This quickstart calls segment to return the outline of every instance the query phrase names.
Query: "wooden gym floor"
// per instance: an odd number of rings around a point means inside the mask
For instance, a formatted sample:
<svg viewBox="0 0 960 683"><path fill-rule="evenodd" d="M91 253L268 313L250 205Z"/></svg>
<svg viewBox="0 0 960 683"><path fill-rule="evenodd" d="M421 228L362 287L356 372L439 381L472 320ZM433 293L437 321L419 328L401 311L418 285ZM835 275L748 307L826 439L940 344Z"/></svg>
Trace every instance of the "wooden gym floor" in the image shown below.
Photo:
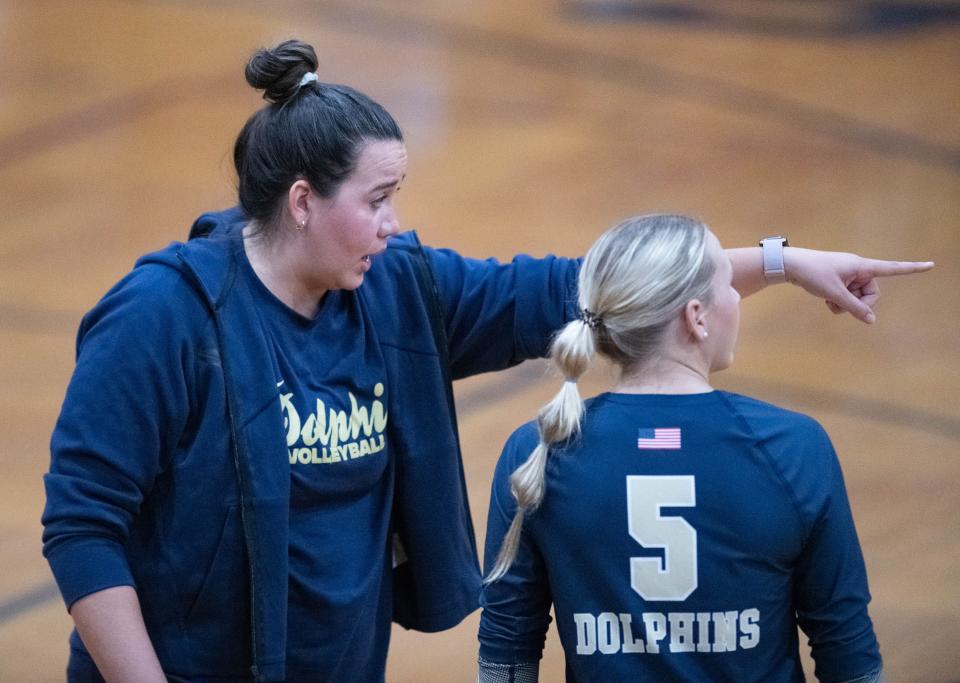
<svg viewBox="0 0 960 683"><path fill-rule="evenodd" d="M823 305L788 285L765 291L745 302L738 362L718 384L810 413L825 424L840 452L870 574L874 619L891 681L960 681L960 320L955 311L960 282L960 10L957 2L799 1L688 2L495 0L485 2L265 1L0 0L0 406L0 681L62 681L70 623L40 552L41 476L48 466L48 440L73 363L74 334L80 317L141 253L183 237L196 214L234 202L230 152L234 135L260 101L242 80L242 67L252 49L296 35L318 46L321 79L350 83L385 103L405 128L411 167L399 201L403 220L430 244L454 247L469 255L508 257L516 252L580 254L604 228L630 214L669 210L706 218L727 246L754 244L762 235L785 232L795 244L901 259L936 259L934 273L883 283L885 294L873 328L829 313ZM503 438L557 388L539 364L464 382L458 388L463 443L476 527L482 539L491 472ZM472 681L476 648L477 615L438 636L395 632L388 671L389 681ZM561 680L563 659L552 640L542 680ZM604 386L602 370L588 382L593 391Z"/></svg>

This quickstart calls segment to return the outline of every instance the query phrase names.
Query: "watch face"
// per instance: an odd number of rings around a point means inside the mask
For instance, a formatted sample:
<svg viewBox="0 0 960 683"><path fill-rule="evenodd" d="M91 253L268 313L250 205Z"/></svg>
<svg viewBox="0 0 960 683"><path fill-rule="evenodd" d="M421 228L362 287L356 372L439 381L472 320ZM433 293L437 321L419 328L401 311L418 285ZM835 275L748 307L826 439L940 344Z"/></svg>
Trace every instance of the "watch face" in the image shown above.
<svg viewBox="0 0 960 683"><path fill-rule="evenodd" d="M789 246L788 240L785 236L781 236L769 236L761 239L759 243L760 246L764 246L764 242L773 242L780 241L783 247Z"/></svg>

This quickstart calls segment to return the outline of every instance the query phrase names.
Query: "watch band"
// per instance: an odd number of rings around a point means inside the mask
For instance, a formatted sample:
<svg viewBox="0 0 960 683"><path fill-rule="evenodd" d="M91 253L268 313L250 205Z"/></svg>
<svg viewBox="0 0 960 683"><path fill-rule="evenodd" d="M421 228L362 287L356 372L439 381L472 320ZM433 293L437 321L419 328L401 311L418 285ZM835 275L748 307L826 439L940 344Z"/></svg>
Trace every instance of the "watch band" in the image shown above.
<svg viewBox="0 0 960 683"><path fill-rule="evenodd" d="M786 236L770 236L761 239L759 244L762 248L763 268L765 280L769 284L777 284L786 282L786 276L784 262L784 247L789 246Z"/></svg>

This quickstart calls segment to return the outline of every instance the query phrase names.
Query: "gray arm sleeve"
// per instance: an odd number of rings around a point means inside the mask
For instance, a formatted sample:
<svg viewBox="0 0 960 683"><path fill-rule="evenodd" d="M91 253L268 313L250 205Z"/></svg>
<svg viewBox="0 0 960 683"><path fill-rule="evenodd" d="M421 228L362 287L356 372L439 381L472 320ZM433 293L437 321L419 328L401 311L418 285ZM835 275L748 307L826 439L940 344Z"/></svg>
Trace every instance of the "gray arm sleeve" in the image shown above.
<svg viewBox="0 0 960 683"><path fill-rule="evenodd" d="M886 683L886 678L882 669L877 670L877 671L852 679L845 680L837 683ZM490 680L496 680L495 678Z"/></svg>
<svg viewBox="0 0 960 683"><path fill-rule="evenodd" d="M478 660L479 668L478 683L537 683L539 672L539 661L511 664L501 664L488 662L481 658Z"/></svg>

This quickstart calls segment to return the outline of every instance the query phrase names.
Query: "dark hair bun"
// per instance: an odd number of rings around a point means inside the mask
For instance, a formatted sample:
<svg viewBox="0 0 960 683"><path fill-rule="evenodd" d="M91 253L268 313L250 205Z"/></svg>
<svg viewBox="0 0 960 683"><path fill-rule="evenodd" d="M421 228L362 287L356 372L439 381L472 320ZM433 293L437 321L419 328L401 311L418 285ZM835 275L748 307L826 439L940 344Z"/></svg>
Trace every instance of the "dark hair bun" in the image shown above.
<svg viewBox="0 0 960 683"><path fill-rule="evenodd" d="M273 103L284 103L294 97L300 88L300 82L305 74L316 71L318 62L314 48L309 44L296 40L288 40L271 49L260 49L250 59L245 68L245 78L250 86L263 92L263 99Z"/></svg>

